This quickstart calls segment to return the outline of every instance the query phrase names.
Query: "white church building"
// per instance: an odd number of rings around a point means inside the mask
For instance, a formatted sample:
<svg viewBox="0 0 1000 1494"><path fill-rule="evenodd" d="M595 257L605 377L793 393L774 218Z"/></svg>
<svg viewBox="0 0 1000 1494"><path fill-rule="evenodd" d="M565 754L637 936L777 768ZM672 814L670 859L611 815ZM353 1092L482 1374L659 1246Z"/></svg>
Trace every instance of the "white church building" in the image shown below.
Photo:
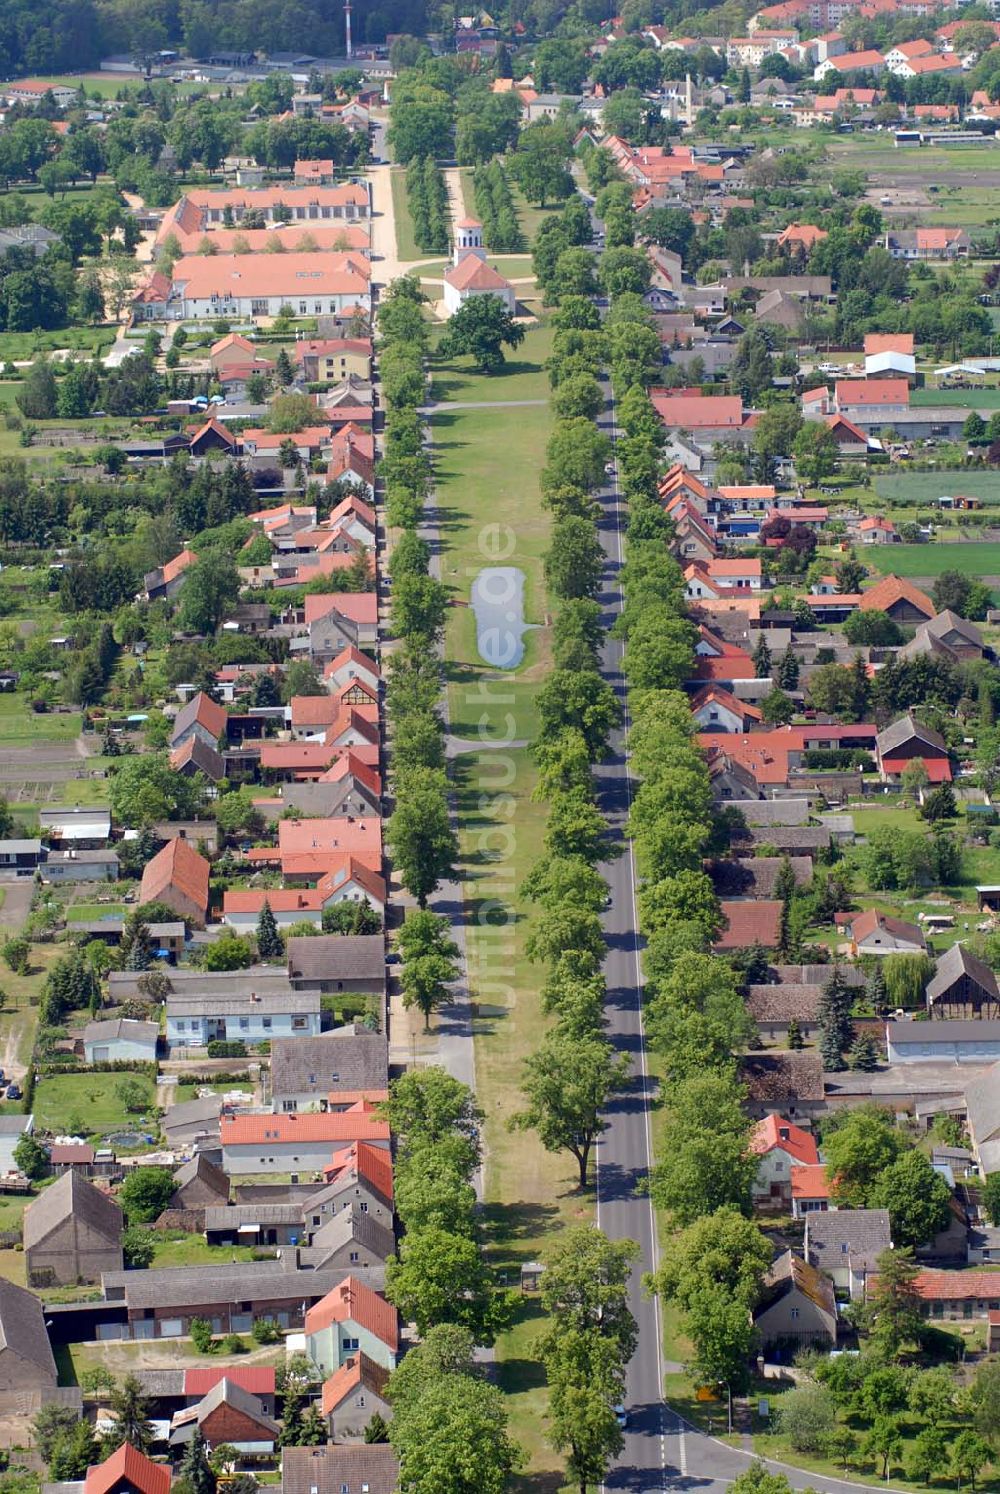
<svg viewBox="0 0 1000 1494"><path fill-rule="evenodd" d="M475 297L487 295L499 298L513 315L516 309L516 297L511 283L487 262L482 242L483 226L477 219L467 217L455 224L454 264L445 272L443 298L448 316L454 315L462 305Z"/></svg>

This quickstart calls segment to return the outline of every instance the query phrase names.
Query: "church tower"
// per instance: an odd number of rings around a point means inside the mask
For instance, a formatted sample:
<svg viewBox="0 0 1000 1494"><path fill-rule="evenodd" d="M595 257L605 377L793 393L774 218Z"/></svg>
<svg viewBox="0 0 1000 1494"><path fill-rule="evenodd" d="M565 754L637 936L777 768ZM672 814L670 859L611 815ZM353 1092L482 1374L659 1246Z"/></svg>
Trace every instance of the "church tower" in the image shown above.
<svg viewBox="0 0 1000 1494"><path fill-rule="evenodd" d="M483 224L473 217L465 217L455 225L454 242L454 261L456 265L466 256L472 254L481 260L485 260L485 252L483 246Z"/></svg>

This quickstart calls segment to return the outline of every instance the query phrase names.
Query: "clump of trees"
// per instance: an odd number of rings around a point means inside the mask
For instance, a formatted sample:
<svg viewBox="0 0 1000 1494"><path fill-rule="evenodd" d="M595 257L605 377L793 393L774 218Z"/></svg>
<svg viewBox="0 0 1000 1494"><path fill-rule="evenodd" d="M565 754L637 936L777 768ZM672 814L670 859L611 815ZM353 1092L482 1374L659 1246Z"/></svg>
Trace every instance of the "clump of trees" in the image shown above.
<svg viewBox="0 0 1000 1494"><path fill-rule="evenodd" d="M432 253L447 253L450 246L449 212L447 191L443 173L431 156L414 156L407 165L406 176L407 195L417 248Z"/></svg>

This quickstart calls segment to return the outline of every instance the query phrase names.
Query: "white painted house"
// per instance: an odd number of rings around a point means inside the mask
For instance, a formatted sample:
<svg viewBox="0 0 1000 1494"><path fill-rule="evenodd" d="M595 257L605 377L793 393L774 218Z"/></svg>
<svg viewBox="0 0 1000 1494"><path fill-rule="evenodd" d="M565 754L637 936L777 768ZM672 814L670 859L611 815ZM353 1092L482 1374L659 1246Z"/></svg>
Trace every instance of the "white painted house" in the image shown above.
<svg viewBox="0 0 1000 1494"><path fill-rule="evenodd" d="M482 224L474 218L466 218L457 223L455 232L454 263L445 273L443 297L448 316L452 316L467 302L479 296L492 296L501 300L512 315L516 309L516 297L510 282L486 262L485 251L482 244Z"/></svg>

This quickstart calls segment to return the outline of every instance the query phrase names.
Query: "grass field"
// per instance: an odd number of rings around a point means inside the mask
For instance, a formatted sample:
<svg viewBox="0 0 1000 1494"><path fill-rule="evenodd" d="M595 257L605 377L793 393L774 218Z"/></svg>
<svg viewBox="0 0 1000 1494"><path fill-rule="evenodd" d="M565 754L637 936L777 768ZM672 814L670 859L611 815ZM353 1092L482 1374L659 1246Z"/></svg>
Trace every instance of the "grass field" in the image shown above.
<svg viewBox="0 0 1000 1494"><path fill-rule="evenodd" d="M179 1232L174 1234L153 1233L156 1244L153 1265L158 1268L210 1265L228 1265L236 1261L244 1262L252 1260L253 1250L248 1246L209 1246L202 1236Z"/></svg>
<svg viewBox="0 0 1000 1494"><path fill-rule="evenodd" d="M977 389L938 389L927 387L911 391L911 407L938 406L946 406L971 407L980 413L1000 409L1000 388L992 387Z"/></svg>
<svg viewBox="0 0 1000 1494"><path fill-rule="evenodd" d="M943 571L958 570L973 576L994 579L1000 583L1000 543L958 542L951 544L941 544L874 546L866 551L866 560L883 574L893 574L908 578L934 578Z"/></svg>
<svg viewBox="0 0 1000 1494"><path fill-rule="evenodd" d="M38 742L72 742L80 735L82 719L78 712L60 713L47 712L37 713L31 711L23 695L3 693L0 697L0 743L10 746L21 744L28 746Z"/></svg>
<svg viewBox="0 0 1000 1494"><path fill-rule="evenodd" d="M525 747L463 753L454 763L475 1043L478 1098L486 1114L485 1224L493 1265L513 1284L522 1261L543 1257L554 1231L569 1220L592 1218L592 1197L576 1192L572 1159L546 1153L532 1133L510 1134L506 1121L520 1103L519 1080L523 1059L537 1048L547 1024L538 1004L539 972L527 962L524 949L532 918L518 891L542 846L546 815L531 799L536 774ZM546 608L542 560L550 523L539 502L538 475L552 418L546 404L528 408L436 412L432 424L443 545L442 576L464 603L474 577L485 564L509 563L526 573L526 618L542 622ZM535 727L534 697L547 656L545 632L528 633L525 661L512 675L491 675L477 653L473 613L464 605L452 609L447 634L447 662L453 731L476 740L532 737ZM546 1441L544 1380L535 1345L543 1324L537 1303L523 1298L517 1323L497 1342L497 1379L509 1395L512 1424L529 1457L528 1471L514 1486L523 1494L554 1494L562 1487L560 1460ZM547 398L542 362L551 340L547 328L533 329L506 372L488 380L461 365L435 370L435 397L453 402Z"/></svg>
<svg viewBox="0 0 1000 1494"><path fill-rule="evenodd" d="M151 1121L154 1103L154 1087L152 1081L143 1075L118 1071L105 1073L61 1074L39 1078L34 1099L36 1126L61 1134L101 1135L111 1130L140 1128L149 1131L156 1130L156 1123ZM124 1079L141 1085L148 1097L147 1120L127 1113L116 1091Z"/></svg>
<svg viewBox="0 0 1000 1494"><path fill-rule="evenodd" d="M1000 473L987 470L942 469L934 472L909 472L875 477L874 484L878 498L890 504L902 501L934 504L941 495L960 495L977 497L984 503L1000 503Z"/></svg>

